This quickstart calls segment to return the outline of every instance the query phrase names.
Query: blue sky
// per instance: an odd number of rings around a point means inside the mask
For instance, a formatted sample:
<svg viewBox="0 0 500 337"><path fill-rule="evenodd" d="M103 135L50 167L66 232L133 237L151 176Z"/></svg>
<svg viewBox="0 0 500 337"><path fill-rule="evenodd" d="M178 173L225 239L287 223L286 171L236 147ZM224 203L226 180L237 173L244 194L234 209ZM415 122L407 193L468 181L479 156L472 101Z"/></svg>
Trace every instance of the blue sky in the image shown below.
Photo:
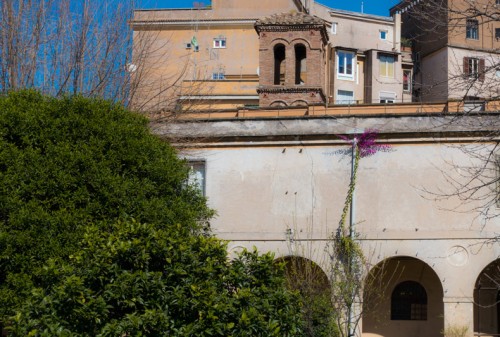
<svg viewBox="0 0 500 337"><path fill-rule="evenodd" d="M399 0L320 0L317 1L329 7L334 8L347 10L361 12L361 7L363 2L364 13L388 16L390 8L399 2ZM141 8L192 8L194 0L140 0L139 3ZM210 0L196 0L197 3L202 2L206 4L210 4ZM259 0L247 0L250 1L261 1Z"/></svg>

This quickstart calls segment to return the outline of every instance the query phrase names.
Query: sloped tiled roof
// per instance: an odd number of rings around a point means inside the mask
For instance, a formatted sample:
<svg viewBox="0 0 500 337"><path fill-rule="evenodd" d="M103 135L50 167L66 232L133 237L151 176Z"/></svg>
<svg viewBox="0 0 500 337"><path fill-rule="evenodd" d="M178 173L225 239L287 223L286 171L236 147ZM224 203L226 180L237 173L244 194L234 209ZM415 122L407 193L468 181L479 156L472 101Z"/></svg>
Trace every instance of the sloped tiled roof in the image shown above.
<svg viewBox="0 0 500 337"><path fill-rule="evenodd" d="M257 20L256 25L323 25L324 21L317 17L309 15L305 13L297 12L289 12L287 13L273 14L273 15Z"/></svg>

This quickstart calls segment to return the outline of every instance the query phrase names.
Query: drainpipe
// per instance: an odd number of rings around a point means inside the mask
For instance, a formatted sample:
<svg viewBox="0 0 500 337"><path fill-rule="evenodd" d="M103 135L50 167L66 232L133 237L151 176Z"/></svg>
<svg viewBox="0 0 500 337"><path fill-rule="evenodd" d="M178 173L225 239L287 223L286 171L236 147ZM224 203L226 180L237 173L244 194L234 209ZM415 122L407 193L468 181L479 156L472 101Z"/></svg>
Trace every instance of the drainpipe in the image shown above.
<svg viewBox="0 0 500 337"><path fill-rule="evenodd" d="M353 235L354 217L355 213L354 212L355 201L354 203L355 197L355 188L352 193L352 197L350 203L350 207L349 228L349 236L352 240ZM357 139L358 138L354 137L351 152L351 183L354 178L354 176L355 172L354 172L356 156L357 148Z"/></svg>
<svg viewBox="0 0 500 337"><path fill-rule="evenodd" d="M350 202L349 217L349 239L353 240L354 233L355 209L355 189L353 189ZM351 185L354 179L355 169L355 165L357 149L357 139L358 138L354 137L351 150ZM352 328L352 324L354 320L352 307L354 303L354 300L348 309L347 335L347 337L354 336L354 332ZM348 273L351 274L352 270L352 255L353 254L349 255L348 268ZM350 295L354 298L353 294Z"/></svg>

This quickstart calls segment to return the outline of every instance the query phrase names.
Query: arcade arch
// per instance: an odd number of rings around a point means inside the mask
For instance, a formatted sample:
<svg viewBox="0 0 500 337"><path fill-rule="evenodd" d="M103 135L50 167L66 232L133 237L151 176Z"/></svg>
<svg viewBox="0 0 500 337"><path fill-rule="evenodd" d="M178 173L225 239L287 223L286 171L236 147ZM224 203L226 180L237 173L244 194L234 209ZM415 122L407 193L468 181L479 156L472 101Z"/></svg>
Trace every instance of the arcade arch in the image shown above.
<svg viewBox="0 0 500 337"><path fill-rule="evenodd" d="M299 292L301 297L302 311L305 325L304 327L304 336L316 337L319 336L330 336L335 335L336 326L334 312L331 303L331 287L326 273L314 262L306 258L298 256L287 256L276 260L279 262L283 262L285 266L285 275L288 287Z"/></svg>
<svg viewBox="0 0 500 337"><path fill-rule="evenodd" d="M425 336L430 337L442 337L442 332L444 328L444 316L443 289L440 279L431 267L421 260L412 257L400 256L386 259L375 266L370 272L366 281L371 283L365 287L365 295L363 301L363 322L362 326L363 336L373 336L396 337L402 336L413 337Z"/></svg>
<svg viewBox="0 0 500 337"><path fill-rule="evenodd" d="M479 275L476 281L474 289L474 319L474 336L500 336L500 259L497 259L485 267Z"/></svg>

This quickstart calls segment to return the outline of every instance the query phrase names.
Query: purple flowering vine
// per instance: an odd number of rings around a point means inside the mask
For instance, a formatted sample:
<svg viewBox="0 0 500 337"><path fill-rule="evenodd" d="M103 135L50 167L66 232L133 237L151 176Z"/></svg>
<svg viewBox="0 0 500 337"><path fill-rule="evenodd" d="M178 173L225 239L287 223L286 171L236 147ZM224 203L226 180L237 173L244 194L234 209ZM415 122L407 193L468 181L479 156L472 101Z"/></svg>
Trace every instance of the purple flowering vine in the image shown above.
<svg viewBox="0 0 500 337"><path fill-rule="evenodd" d="M356 146L357 149L361 158L367 157L375 154L380 151L386 151L391 147L386 144L380 144L376 142L378 134L377 130L371 129L366 129L363 133L354 135L350 137L342 135L338 135L338 137Z"/></svg>
<svg viewBox="0 0 500 337"><path fill-rule="evenodd" d="M350 136L338 135L338 137L348 142L352 145L353 157L351 179L347 196L345 202L338 229L337 236L342 235L347 232L345 223L350 206L351 207L353 195L355 188L358 168L360 159L371 156L380 151L385 151L389 150L390 146L386 144L380 144L376 142L378 133L375 129L366 129L363 133ZM349 230L349 236L352 236L352 227Z"/></svg>

